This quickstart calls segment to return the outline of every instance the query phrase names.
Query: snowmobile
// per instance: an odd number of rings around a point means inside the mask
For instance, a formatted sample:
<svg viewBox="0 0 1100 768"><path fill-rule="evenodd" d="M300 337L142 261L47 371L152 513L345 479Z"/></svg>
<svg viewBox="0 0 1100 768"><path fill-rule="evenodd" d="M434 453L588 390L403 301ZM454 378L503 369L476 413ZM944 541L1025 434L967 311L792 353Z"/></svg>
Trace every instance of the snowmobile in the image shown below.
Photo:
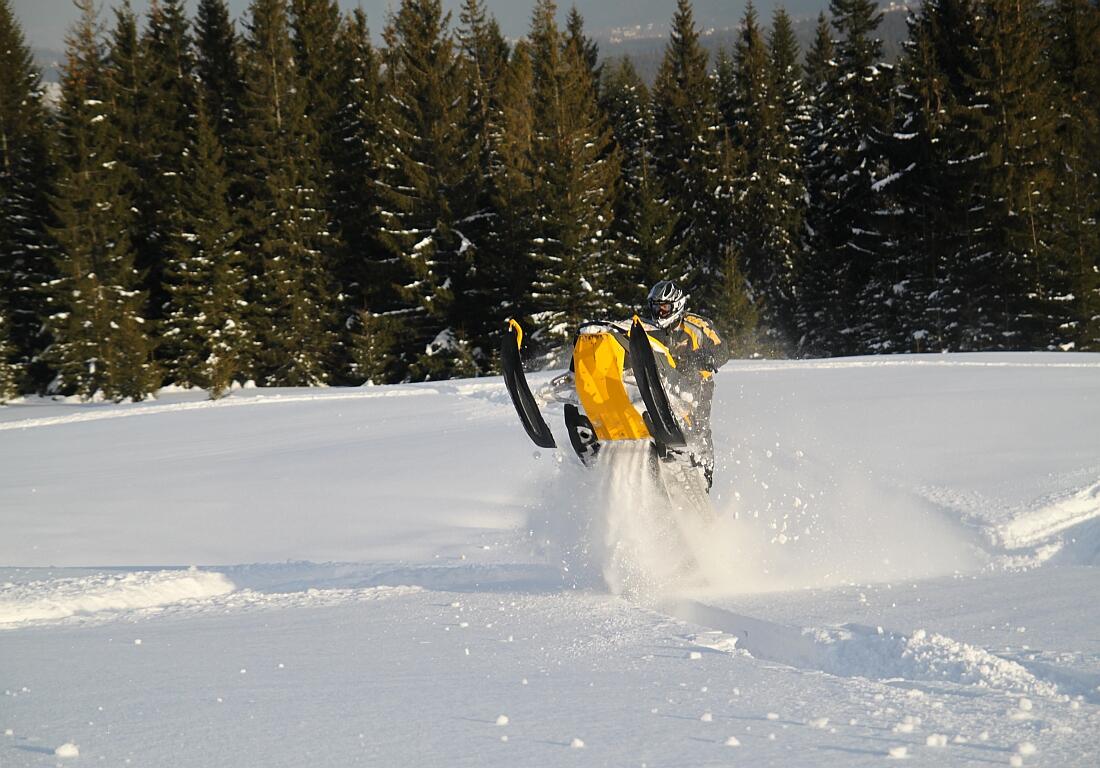
<svg viewBox="0 0 1100 768"><path fill-rule="evenodd" d="M677 392L677 363L668 347L654 335L660 329L636 316L630 321L603 321L581 324L574 337L570 370L554 378L536 397L527 382L521 357L525 331L515 319L508 320L500 356L505 383L520 420L531 440L541 448L557 448L555 438L540 410L539 400L563 402L565 428L573 450L585 467L597 464L602 444L624 441L649 441L652 473L667 487L672 480L679 493L697 508L708 509L709 478L703 462L698 457L703 449L692 437L691 402L668 394Z"/></svg>

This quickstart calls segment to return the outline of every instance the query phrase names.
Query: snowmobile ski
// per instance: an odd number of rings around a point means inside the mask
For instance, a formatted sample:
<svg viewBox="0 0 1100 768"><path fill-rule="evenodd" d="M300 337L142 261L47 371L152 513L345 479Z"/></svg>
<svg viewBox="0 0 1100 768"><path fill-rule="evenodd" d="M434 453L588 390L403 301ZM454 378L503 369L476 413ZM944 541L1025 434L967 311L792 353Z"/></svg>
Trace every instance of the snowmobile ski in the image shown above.
<svg viewBox="0 0 1100 768"><path fill-rule="evenodd" d="M639 318L635 317L630 332L630 345L631 363L639 391L647 410L643 417L650 432L656 441L667 447L681 447L686 445L684 434L672 410L660 378L653 352L652 341Z"/></svg>
<svg viewBox="0 0 1100 768"><path fill-rule="evenodd" d="M510 319L502 342L501 357L504 380L513 404L526 431L536 445L543 448L556 448L556 443L549 427L540 412L525 376L520 355L523 337L523 329L517 321Z"/></svg>

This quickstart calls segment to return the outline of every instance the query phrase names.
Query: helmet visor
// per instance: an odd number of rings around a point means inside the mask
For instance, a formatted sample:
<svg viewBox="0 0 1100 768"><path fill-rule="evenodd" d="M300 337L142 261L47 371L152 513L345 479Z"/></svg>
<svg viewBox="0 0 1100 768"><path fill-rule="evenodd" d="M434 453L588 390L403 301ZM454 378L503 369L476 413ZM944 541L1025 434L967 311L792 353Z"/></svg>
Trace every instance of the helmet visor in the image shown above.
<svg viewBox="0 0 1100 768"><path fill-rule="evenodd" d="M650 303L651 316L658 319L667 319L673 314L674 308L673 302L665 301L655 301Z"/></svg>

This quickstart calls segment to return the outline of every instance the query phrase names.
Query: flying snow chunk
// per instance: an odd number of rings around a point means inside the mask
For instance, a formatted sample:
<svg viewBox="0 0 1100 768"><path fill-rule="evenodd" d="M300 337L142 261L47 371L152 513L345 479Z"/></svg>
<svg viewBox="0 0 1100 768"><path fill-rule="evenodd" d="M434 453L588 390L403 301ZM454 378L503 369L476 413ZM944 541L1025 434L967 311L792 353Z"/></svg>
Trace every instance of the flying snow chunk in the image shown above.
<svg viewBox="0 0 1100 768"><path fill-rule="evenodd" d="M79 756L79 749L77 745L70 742L68 742L56 748L54 751L55 756L61 758L75 758Z"/></svg>
<svg viewBox="0 0 1100 768"><path fill-rule="evenodd" d="M1024 741L1016 745L1016 750L1019 755L1026 756L1033 755L1038 751L1033 743L1026 741Z"/></svg>
<svg viewBox="0 0 1100 768"><path fill-rule="evenodd" d="M713 717L712 713L708 712L704 712L701 717L700 720L703 722L709 723L713 722Z"/></svg>
<svg viewBox="0 0 1100 768"><path fill-rule="evenodd" d="M725 746L732 747L737 747L741 745L740 741L734 736L730 736L725 742Z"/></svg>
<svg viewBox="0 0 1100 768"><path fill-rule="evenodd" d="M574 737L570 743L570 748L578 749L585 748L585 744L583 740L579 738Z"/></svg>
<svg viewBox="0 0 1100 768"><path fill-rule="evenodd" d="M765 719L773 721L779 719L779 715L774 712L768 712Z"/></svg>
<svg viewBox="0 0 1100 768"><path fill-rule="evenodd" d="M689 653L689 660L698 660L702 659L702 653L697 651L693 651Z"/></svg>
<svg viewBox="0 0 1100 768"><path fill-rule="evenodd" d="M505 726L509 724L509 718L505 715L502 714L497 717L495 724L498 726Z"/></svg>
<svg viewBox="0 0 1100 768"><path fill-rule="evenodd" d="M896 747L892 747L888 749L888 757L892 759L908 759L908 748L905 746L898 746Z"/></svg>
<svg viewBox="0 0 1100 768"><path fill-rule="evenodd" d="M931 734L926 737L926 746L939 748L946 747L948 742L947 736L942 734Z"/></svg>

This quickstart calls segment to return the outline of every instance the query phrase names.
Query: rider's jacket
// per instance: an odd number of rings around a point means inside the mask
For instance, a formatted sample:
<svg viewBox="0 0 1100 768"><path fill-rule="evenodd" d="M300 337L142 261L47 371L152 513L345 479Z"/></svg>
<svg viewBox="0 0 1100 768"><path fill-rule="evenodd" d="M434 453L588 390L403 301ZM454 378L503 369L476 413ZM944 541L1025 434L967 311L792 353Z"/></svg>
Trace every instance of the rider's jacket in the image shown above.
<svg viewBox="0 0 1100 768"><path fill-rule="evenodd" d="M688 371L697 372L700 378L707 381L729 358L729 353L726 345L720 337L709 320L699 315L688 313L678 325L664 333L666 342L677 364L678 371L682 377L688 376Z"/></svg>

